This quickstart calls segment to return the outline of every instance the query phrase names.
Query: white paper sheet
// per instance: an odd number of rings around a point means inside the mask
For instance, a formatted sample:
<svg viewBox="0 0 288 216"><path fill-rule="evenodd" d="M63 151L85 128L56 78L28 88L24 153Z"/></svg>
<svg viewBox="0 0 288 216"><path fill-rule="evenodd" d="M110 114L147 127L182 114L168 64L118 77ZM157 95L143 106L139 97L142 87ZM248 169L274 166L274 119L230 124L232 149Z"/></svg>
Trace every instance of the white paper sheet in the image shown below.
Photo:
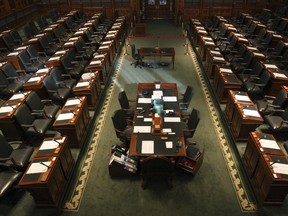
<svg viewBox="0 0 288 216"><path fill-rule="evenodd" d="M47 140L45 141L44 141L39 149L39 150L43 150L56 149L59 145L60 144L53 140Z"/></svg>
<svg viewBox="0 0 288 216"><path fill-rule="evenodd" d="M168 149L173 148L173 142L171 141L166 141L165 144L166 144L166 148L170 148Z"/></svg>
<svg viewBox="0 0 288 216"><path fill-rule="evenodd" d="M73 118L74 116L74 114L72 113L63 113L59 115L56 120L58 121L63 120L69 120Z"/></svg>
<svg viewBox="0 0 288 216"><path fill-rule="evenodd" d="M280 148L275 140L272 140L264 139L263 138L259 140L260 145L264 148L276 149L280 149Z"/></svg>
<svg viewBox="0 0 288 216"><path fill-rule="evenodd" d="M249 102L251 101L249 97L244 95L239 95L235 94L235 99L237 100Z"/></svg>
<svg viewBox="0 0 288 216"><path fill-rule="evenodd" d="M37 77L39 76L35 77L31 77L27 82L36 82L42 79L40 78L42 77Z"/></svg>
<svg viewBox="0 0 288 216"><path fill-rule="evenodd" d="M288 77L284 74L280 73L273 72L275 73L273 73L275 77L286 78Z"/></svg>
<svg viewBox="0 0 288 216"><path fill-rule="evenodd" d="M151 133L151 126L134 126L133 131L133 133Z"/></svg>
<svg viewBox="0 0 288 216"><path fill-rule="evenodd" d="M177 102L177 97L175 96L164 96L163 99L164 102Z"/></svg>
<svg viewBox="0 0 288 216"><path fill-rule="evenodd" d="M9 106L4 106L0 108L0 113L8 113L14 110L13 109L13 108Z"/></svg>
<svg viewBox="0 0 288 216"><path fill-rule="evenodd" d="M181 122L181 118L179 117L164 117L164 122Z"/></svg>
<svg viewBox="0 0 288 216"><path fill-rule="evenodd" d="M266 68L277 69L279 68L275 65L273 64L265 64L264 65Z"/></svg>
<svg viewBox="0 0 288 216"><path fill-rule="evenodd" d="M143 103L148 104L146 103L150 104L149 103L151 104L151 98L138 98L138 103Z"/></svg>
<svg viewBox="0 0 288 216"><path fill-rule="evenodd" d="M19 93L21 94L15 94L8 100L16 100L21 99L26 95Z"/></svg>
<svg viewBox="0 0 288 216"><path fill-rule="evenodd" d="M70 99L66 101L65 106L77 105L80 104L81 100L80 102L80 99Z"/></svg>
<svg viewBox="0 0 288 216"><path fill-rule="evenodd" d="M154 142L152 139L151 141L147 140L146 141L142 141L142 145L141 152L143 154L153 154L154 152Z"/></svg>
<svg viewBox="0 0 288 216"><path fill-rule="evenodd" d="M258 111L257 110L243 109L244 116L245 115L253 117L261 117Z"/></svg>
<svg viewBox="0 0 288 216"><path fill-rule="evenodd" d="M288 175L288 164L278 163L274 163L272 166L275 173Z"/></svg>
<svg viewBox="0 0 288 216"><path fill-rule="evenodd" d="M78 82L76 85L76 87L85 87L89 85L89 82L87 81L83 81L85 82Z"/></svg>
<svg viewBox="0 0 288 216"><path fill-rule="evenodd" d="M38 163L40 162L34 163L33 162L26 173L27 174L43 173L47 171L49 166L51 165L51 162L49 161L45 162L42 162L45 164Z"/></svg>
<svg viewBox="0 0 288 216"><path fill-rule="evenodd" d="M38 74L47 73L49 70L49 68L40 68L42 69L37 70L36 74Z"/></svg>
<svg viewBox="0 0 288 216"><path fill-rule="evenodd" d="M172 132L172 129L170 128L163 128L162 131L164 133L168 133Z"/></svg>
<svg viewBox="0 0 288 216"><path fill-rule="evenodd" d="M227 68L220 68L220 72L231 73L233 73L231 69Z"/></svg>
<svg viewBox="0 0 288 216"><path fill-rule="evenodd" d="M144 122L152 122L152 118L144 118Z"/></svg>

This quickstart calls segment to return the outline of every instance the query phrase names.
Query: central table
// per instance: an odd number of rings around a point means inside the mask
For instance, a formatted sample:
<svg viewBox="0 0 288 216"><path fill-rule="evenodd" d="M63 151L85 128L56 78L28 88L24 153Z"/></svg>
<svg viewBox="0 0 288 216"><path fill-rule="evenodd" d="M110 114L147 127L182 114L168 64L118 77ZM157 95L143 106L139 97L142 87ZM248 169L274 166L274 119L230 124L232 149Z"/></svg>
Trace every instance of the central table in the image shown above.
<svg viewBox="0 0 288 216"><path fill-rule="evenodd" d="M139 53L141 61L142 61L143 57L148 56L152 56L167 57L171 57L172 59L173 68L174 70L175 54L175 49L173 48L140 48Z"/></svg>
<svg viewBox="0 0 288 216"><path fill-rule="evenodd" d="M152 155L165 156L186 156L186 153L181 118L181 114L179 106L177 87L175 83L141 83L138 85L137 98L137 108L134 115L134 125L130 143L129 154L133 156L148 156Z"/></svg>

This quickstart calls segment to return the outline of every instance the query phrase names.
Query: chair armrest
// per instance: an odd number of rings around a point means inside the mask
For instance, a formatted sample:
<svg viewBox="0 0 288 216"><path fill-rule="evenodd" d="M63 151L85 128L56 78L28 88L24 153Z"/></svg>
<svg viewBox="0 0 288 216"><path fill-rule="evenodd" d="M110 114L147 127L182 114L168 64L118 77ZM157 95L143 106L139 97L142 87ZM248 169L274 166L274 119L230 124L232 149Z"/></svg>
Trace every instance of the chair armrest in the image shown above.
<svg viewBox="0 0 288 216"><path fill-rule="evenodd" d="M26 75L26 71L24 70L16 70L16 72L20 75Z"/></svg>
<svg viewBox="0 0 288 216"><path fill-rule="evenodd" d="M275 100L277 98L274 96L268 95L264 95L264 98L270 100Z"/></svg>

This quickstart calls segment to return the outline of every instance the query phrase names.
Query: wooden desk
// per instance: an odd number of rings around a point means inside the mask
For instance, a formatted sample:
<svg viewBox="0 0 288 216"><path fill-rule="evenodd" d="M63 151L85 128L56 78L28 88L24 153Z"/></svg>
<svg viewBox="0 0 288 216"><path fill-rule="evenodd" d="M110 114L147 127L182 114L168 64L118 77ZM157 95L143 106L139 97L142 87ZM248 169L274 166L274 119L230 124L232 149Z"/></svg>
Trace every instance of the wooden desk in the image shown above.
<svg viewBox="0 0 288 216"><path fill-rule="evenodd" d="M231 120L232 121L236 106L236 104L250 105L254 105L254 104L250 98L247 93L242 91L228 90L228 94L227 101L225 109L225 113L228 123L231 124Z"/></svg>
<svg viewBox="0 0 288 216"><path fill-rule="evenodd" d="M85 96L87 97L87 101L88 109L91 110L95 110L100 97L101 92L101 88L100 83L99 73L97 71L93 73L88 73L82 74L82 76L78 83L73 88L73 94L77 96Z"/></svg>
<svg viewBox="0 0 288 216"><path fill-rule="evenodd" d="M216 92L217 99L218 99L220 103L228 102L227 101L228 97L228 90L240 90L242 83L237 77L234 73L218 72L219 74L219 79L216 81L218 82L214 81L214 85Z"/></svg>
<svg viewBox="0 0 288 216"><path fill-rule="evenodd" d="M215 71L216 69L216 65L222 66L226 64L227 63L222 54L218 51L208 48L207 47L206 54L206 61L204 62L204 66L205 66L208 73L209 78L212 79L214 78Z"/></svg>
<svg viewBox="0 0 288 216"><path fill-rule="evenodd" d="M30 193L34 199L37 206L40 207L48 207L57 208L61 207L62 202L69 182L65 178L65 176L60 164L60 158L53 156L52 157L48 157L34 158L31 162L18 184L22 188ZM42 164L46 164L46 166Z"/></svg>
<svg viewBox="0 0 288 216"><path fill-rule="evenodd" d="M175 56L175 49L173 48L140 48L139 53L141 61L142 61L142 58L146 56L159 56L160 58L163 57L171 57L172 59L173 68L174 70Z"/></svg>
<svg viewBox="0 0 288 216"><path fill-rule="evenodd" d="M90 118L87 103L87 98L84 96L76 98L69 98L64 105L61 110L60 113L53 124L53 129L57 130L58 131L62 134L68 136L72 148L73 147L79 148L82 146L85 139L89 123L90 123Z"/></svg>
<svg viewBox="0 0 288 216"><path fill-rule="evenodd" d="M279 146L273 135L269 134L265 134L257 132L250 133L250 134L246 148L243 157L243 163L253 189L257 199L260 205L282 205L288 192L288 173L284 174L276 168L283 165L287 167L288 166L288 162L287 158ZM287 172L287 168L283 169Z"/></svg>
<svg viewBox="0 0 288 216"><path fill-rule="evenodd" d="M67 50L60 50L54 53L55 54L52 56L46 61L45 65L48 67L61 67L62 69L61 62L61 58L63 58L69 51L69 49L65 49Z"/></svg>
<svg viewBox="0 0 288 216"><path fill-rule="evenodd" d="M25 52L25 50L19 50L17 51L11 52L6 56L4 60L11 63L15 68L17 70L25 70L25 69L20 60L19 59L19 55L23 52Z"/></svg>
<svg viewBox="0 0 288 216"><path fill-rule="evenodd" d="M199 48L198 53L199 51L199 56L201 57L202 61L205 61L206 59L206 52L207 48L212 49L212 50L216 48L216 45L213 40L210 36L200 36L199 43Z"/></svg>
<svg viewBox="0 0 288 216"><path fill-rule="evenodd" d="M177 87L175 83L141 83L138 85L137 96L137 110L134 117L134 125L130 143L129 154L133 156L147 156L151 155L172 156L186 156L185 145L185 141L183 135L181 118L181 114L179 106ZM163 95L163 97L165 110L173 110L174 112L172 116L165 114L160 114L159 118L156 118L156 116L151 109L151 97L156 95L158 93ZM143 152L142 144L147 144L150 140L154 143L151 148L153 152ZM146 127L148 131L144 132L140 129L142 126ZM145 113L139 113L139 110L145 110ZM171 133L164 130L170 129ZM165 145L171 145L168 149ZM166 101L170 99L172 100L170 102Z"/></svg>
<svg viewBox="0 0 288 216"><path fill-rule="evenodd" d="M253 178L256 169L262 154L277 155L284 156L284 154L273 135L271 134L262 133L258 132L251 132L250 131L249 136L243 157L242 156L244 166L249 179Z"/></svg>
<svg viewBox="0 0 288 216"><path fill-rule="evenodd" d="M69 141L67 136L59 136L61 137L45 138L43 141L40 145L40 146L35 155L34 158L51 157L55 156L59 158L60 165L63 171L66 180L69 181L74 167L75 162L71 152Z"/></svg>
<svg viewBox="0 0 288 216"><path fill-rule="evenodd" d="M14 117L14 113L15 113L19 106L23 104L30 93L32 91L27 92L16 93L0 107L0 129L3 133L4 134L6 139L9 140L21 140L24 134L24 132L22 128L16 121Z"/></svg>
<svg viewBox="0 0 288 216"><path fill-rule="evenodd" d="M263 119L259 113L256 106L254 105L250 105L236 104L235 112L234 113L231 122L232 122L230 127L232 132L233 137L237 140L247 140L250 132L255 131L256 128L263 123Z"/></svg>
<svg viewBox="0 0 288 216"><path fill-rule="evenodd" d="M109 58L107 54L107 53L103 54L100 54L94 55L92 59L88 65L87 64L87 69L91 71L93 73L98 73L99 71L100 82L103 84L105 84L107 79L109 75L109 67L110 69L109 62Z"/></svg>

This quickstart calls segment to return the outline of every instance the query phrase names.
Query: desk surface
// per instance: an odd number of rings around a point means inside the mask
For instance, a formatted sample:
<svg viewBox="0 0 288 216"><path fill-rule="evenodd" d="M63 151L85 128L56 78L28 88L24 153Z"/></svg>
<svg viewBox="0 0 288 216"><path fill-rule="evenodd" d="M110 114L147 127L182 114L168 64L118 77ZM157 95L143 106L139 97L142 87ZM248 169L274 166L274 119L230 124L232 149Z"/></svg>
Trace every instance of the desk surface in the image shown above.
<svg viewBox="0 0 288 216"><path fill-rule="evenodd" d="M137 96L137 110L135 111L133 132L131 136L130 148L129 149L129 154L135 156L147 156L151 155L172 156L185 156L186 154L183 135L181 117L179 106L177 87L175 83L141 83L138 85ZM159 132L153 131L155 119L155 115L151 108L152 99L151 98L159 96L163 99L163 113L159 114L161 123L161 128ZM151 146L150 151L143 153L144 149L143 144ZM146 127L147 132L140 130L141 127ZM171 110L173 114L167 113Z"/></svg>

